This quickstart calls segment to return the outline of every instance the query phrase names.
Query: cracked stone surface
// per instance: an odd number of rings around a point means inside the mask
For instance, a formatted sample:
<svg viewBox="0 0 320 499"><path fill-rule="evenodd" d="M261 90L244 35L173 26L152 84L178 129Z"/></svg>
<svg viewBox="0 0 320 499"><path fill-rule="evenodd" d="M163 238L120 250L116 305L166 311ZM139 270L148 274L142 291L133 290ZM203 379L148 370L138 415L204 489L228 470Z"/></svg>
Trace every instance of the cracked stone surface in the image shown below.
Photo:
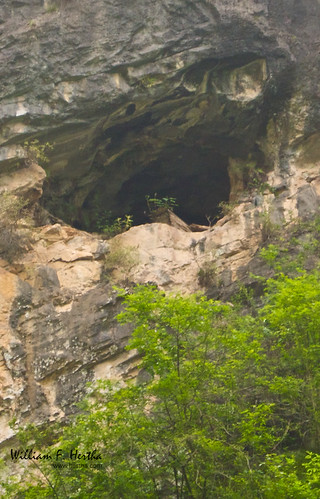
<svg viewBox="0 0 320 499"><path fill-rule="evenodd" d="M25 139L35 137L41 141L54 143L47 169L49 177L42 203L60 218L81 228L92 229L105 212L111 211L114 217L133 214L135 224L146 223L144 195L174 196L178 201L177 214L189 223L206 223L205 215L216 216L219 202L226 201L248 182L248 164L268 172L279 159L284 169L293 151L305 140L310 140L319 127L319 2L315 0L294 1L258 0L200 0L187 2L183 0L143 0L128 2L69 0L56 1L57 11L49 12L48 3L42 0L20 1L18 6L10 0L3 0L0 9L0 38L2 71L0 77L1 110L0 157L4 168L11 169L24 153L20 146ZM274 125L274 136L269 135L269 127Z"/></svg>
<svg viewBox="0 0 320 499"><path fill-rule="evenodd" d="M200 291L215 297L225 297L240 282L248 283L250 271L260 270L257 255L263 236L263 216L284 227L291 220L310 216L319 209L320 190L319 73L319 1L309 0L303 2L267 0L202 0L187 2L180 0L117 2L74 0L62 0L55 12L48 12L48 2L2 0L0 7L0 97L0 195L7 191L27 198L36 211L38 200L51 211L41 226L28 228L32 233L32 248L11 262L0 259L0 440L6 443L13 433L8 424L14 415L20 422L57 420L74 411L88 381L101 377L116 379L137 375L136 353L123 350L131 332L130 327L119 326L114 318L122 305L112 289L112 283L152 282L169 291L191 292ZM156 193L178 198L177 214L187 222L207 223L205 215L216 216L218 202L232 200L232 210L204 232L187 232L163 223L146 223L144 195ZM132 212L136 226L110 241L78 228L92 229L100 216L111 209L116 217ZM55 143L45 170L33 162L25 165L23 141L34 138ZM215 269L213 281L204 285L199 279L199 269ZM256 171L263 189L254 183Z"/></svg>

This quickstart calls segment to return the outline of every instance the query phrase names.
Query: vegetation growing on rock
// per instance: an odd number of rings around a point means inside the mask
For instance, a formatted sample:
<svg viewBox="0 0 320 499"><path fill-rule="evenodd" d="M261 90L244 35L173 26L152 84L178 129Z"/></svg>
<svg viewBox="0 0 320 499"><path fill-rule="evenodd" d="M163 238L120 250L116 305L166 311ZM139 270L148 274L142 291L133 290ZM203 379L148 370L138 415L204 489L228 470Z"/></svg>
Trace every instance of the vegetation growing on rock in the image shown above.
<svg viewBox="0 0 320 499"><path fill-rule="evenodd" d="M108 213L100 213L98 219L96 223L97 229L101 232L106 235L107 238L111 238L115 236L128 230L132 225L133 221L131 215L126 215L122 218L120 217L113 219L110 212Z"/></svg>
<svg viewBox="0 0 320 499"><path fill-rule="evenodd" d="M26 162L28 165L32 162L36 162L43 167L50 161L47 155L48 152L53 149L53 145L48 142L42 144L36 139L29 141L25 141L23 145L27 155L27 159Z"/></svg>
<svg viewBox="0 0 320 499"><path fill-rule="evenodd" d="M110 244L110 249L109 253L105 256L102 274L103 278L108 281L114 280L112 276L114 271L118 272L117 273L117 279L120 281L125 281L133 267L138 264L138 256L136 248L129 246L124 246L118 239L113 239Z"/></svg>
<svg viewBox="0 0 320 499"><path fill-rule="evenodd" d="M281 272L275 277L266 281L262 306L252 314L243 312L239 304L233 306L194 295L189 297L166 295L152 286L137 286L131 294L121 290L126 308L118 317L119 322L134 324L134 331L128 349L137 349L141 356L140 370L148 374L136 382L128 380L125 385L102 381L91 386L90 393L82 405L83 413L54 438L55 444L51 446L53 430L39 431L36 427L18 431L23 447L42 450L45 444L52 460L37 461L35 474L28 481L18 484L5 485L7 497L48 497L181 498L291 498L318 498L320 491L320 401L320 355L319 342L320 320L320 276L318 272L300 271L296 277L290 277ZM95 450L101 455L100 466L77 467L69 456L72 449L82 453ZM59 448L63 458L55 459Z"/></svg>
<svg viewBox="0 0 320 499"><path fill-rule="evenodd" d="M1 438L10 438L7 425L10 414L36 421L69 415L87 380L100 373L112 376L117 369L130 377L137 357L133 349L113 370L108 370L114 359L121 357L128 333L110 323L112 297L101 277L125 279L137 262L134 247L138 247L141 258L138 279L175 289L183 283L185 292L203 285L212 296L226 297L232 286L240 286L233 307L198 297L166 296L154 288L140 287L124 298L127 309L118 319L136 324L130 348L137 349L142 359L138 378L122 384L97 383L84 403L84 412L61 433L53 427L18 432L23 446L57 454L72 453L101 452L102 467L53 467L51 462L37 461L36 473L24 476L20 483L4 484L4 497L224 498L315 498L320 496L319 420L319 272L319 221L293 230L287 248L287 221L292 216L304 218L318 210L320 189L319 162L318 50L319 0L308 0L292 7L292 2L223 1L207 2L163 2L154 16L154 2L142 1L130 9L125 2L85 1L61 1L56 16L58 2L4 2L0 7L3 64L0 85L2 93L1 187L8 192L0 198L0 256L8 260L1 269L2 389ZM15 265L7 264L29 247L25 219L28 197L33 204L41 195L43 178L35 166L47 163L48 136L57 143L49 165L51 180L45 187L44 205L65 222L112 237L130 227L132 212L136 223L146 223L144 197L149 192L168 192L184 202L178 215L198 227L222 214L229 216L204 236L184 237L162 225L132 231L133 246L107 244L59 224L39 230L36 249ZM259 302L253 297L251 273L262 263L255 251L263 240L262 260L272 266L273 279L257 281L266 292ZM153 215L168 209L174 198L153 199ZM44 145L35 140L24 143L24 152L18 146L29 136L38 136ZM118 219L104 217L112 209ZM57 220L44 214L45 224Z"/></svg>

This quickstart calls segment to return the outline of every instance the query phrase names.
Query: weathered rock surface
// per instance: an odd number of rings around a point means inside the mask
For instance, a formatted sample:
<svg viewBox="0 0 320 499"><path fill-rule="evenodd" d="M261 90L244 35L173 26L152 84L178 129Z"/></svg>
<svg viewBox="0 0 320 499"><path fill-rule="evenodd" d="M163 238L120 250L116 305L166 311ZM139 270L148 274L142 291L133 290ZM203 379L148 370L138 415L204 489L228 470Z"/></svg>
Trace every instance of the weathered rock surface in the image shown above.
<svg viewBox="0 0 320 499"><path fill-rule="evenodd" d="M230 212L205 232L186 232L165 224L148 224L130 229L129 231L116 237L119 246L135 248L138 253L137 263L128 274L131 281L142 283L153 282L165 289L190 293L206 288L207 293L221 297L226 296L235 288L234 284L253 281L249 276L252 262L262 243L266 243L276 229L284 232L290 223L310 217L320 209L320 169L315 165L306 165L298 168L292 160L289 173L285 174L277 169L269 173L267 187L263 192L254 190L248 195L244 195L234 206L230 205ZM203 287L201 275L207 278Z"/></svg>
<svg viewBox="0 0 320 499"><path fill-rule="evenodd" d="M292 153L319 128L319 2L315 0L286 0L280 3L276 0L247 0L240 2L229 0L160 0L155 4L150 0L128 2L97 0L91 3L84 0L21 1L17 4L4 0L0 8L1 73L0 77L1 113L1 156L4 168L10 165L6 159L23 154L17 145L30 135L55 144L48 168L50 176L43 203L59 217L89 229L105 211L111 210L116 217L131 212L137 224L146 221L144 196L155 193L177 197L179 214L186 222L206 223L205 215L215 216L218 203L235 195L249 179L248 165L269 171L278 160L284 169Z"/></svg>
<svg viewBox="0 0 320 499"><path fill-rule="evenodd" d="M33 250L8 270L0 268L1 290L0 294L1 354L0 376L1 380L1 441L12 435L7 424L14 415L23 420L44 421L63 417L74 410L74 404L83 394L87 382L99 377L116 378L132 370L134 364L127 362L135 354L122 352L129 334L129 329L116 324L115 315L120 309L120 303L110 285L100 282L101 260L107 249L106 243L84 233L80 233L74 229L56 225L47 227L35 234L38 238Z"/></svg>
<svg viewBox="0 0 320 499"><path fill-rule="evenodd" d="M320 173L316 165L296 166L292 164L286 176L276 171L268 175L275 193L270 193L269 189L243 198L230 212L213 227L204 232L188 232L163 223L154 223L135 227L107 242L94 235L61 224L49 225L33 229L34 242L32 250L10 265L2 261L0 267L0 315L1 349L0 377L1 381L0 438L5 441L12 433L8 425L14 414L20 421L31 420L40 422L64 417L75 410L75 404L83 394L87 382L97 378L116 378L135 375L135 352L125 352L124 347L130 334L130 328L117 325L115 316L122 306L111 286L112 282L154 283L164 290L187 293L201 291L215 297L224 297L237 288L238 283L251 283L250 270L257 272L259 264L256 255L264 236L265 225L276 224L284 228L291 220L311 215L318 210L320 199Z"/></svg>
<svg viewBox="0 0 320 499"><path fill-rule="evenodd" d="M317 212L320 196L319 87L319 1L284 0L204 1L169 0L129 2L61 0L54 11L48 1L2 1L0 8L1 77L0 195L7 190L35 202L41 195L45 172L35 163L25 167L23 141L36 136L41 142L54 141L42 203L63 220L90 228L106 209L118 216L132 212L136 223L145 222L145 194L176 196L179 204L178 213L186 222L206 223L206 218L216 215L218 202L233 200L228 214L206 232L189 232L161 223L136 226L109 242L60 222L32 228L33 237L32 250L10 263L0 260L0 379L1 383L0 440L7 440L12 434L8 424L14 414L20 421L41 421L62 418L74 410L74 405L83 394L86 382L101 377L116 378L135 374L135 353L123 351L131 330L117 324L114 316L122 307L111 287L113 280L129 282L152 282L169 291L205 291L212 296L225 296L240 282L249 282L249 270L259 263L255 255L270 223L284 227L291 220Z"/></svg>

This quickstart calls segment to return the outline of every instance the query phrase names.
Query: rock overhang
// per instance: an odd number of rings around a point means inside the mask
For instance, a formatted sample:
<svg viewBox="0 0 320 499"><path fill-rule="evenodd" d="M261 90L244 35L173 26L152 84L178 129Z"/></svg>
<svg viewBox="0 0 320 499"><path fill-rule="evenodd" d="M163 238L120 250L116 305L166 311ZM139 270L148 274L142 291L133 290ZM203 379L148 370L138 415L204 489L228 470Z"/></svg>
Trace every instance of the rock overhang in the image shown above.
<svg viewBox="0 0 320 499"><path fill-rule="evenodd" d="M217 216L217 207L221 201L228 201L230 193L230 158L253 159L261 170L265 168L263 153L259 149L257 141L269 117L262 110L267 107L268 89L268 72L266 59L249 54L242 61L233 58L224 60L206 59L179 72L179 79L169 86L168 81L160 83L149 76L144 97L138 95L127 101L99 122L87 146L83 145L69 165L62 164L61 171L56 170L55 177L45 196L52 211L56 211L52 197L72 199L73 209L69 221L87 229L94 225L98 205L101 212L111 211L115 216L133 214L135 223L141 223L147 220L145 216L145 196L155 193L176 198L179 205L178 213L190 222L205 223L205 215ZM88 161L87 168L81 169L81 158L86 157ZM75 190L74 181L78 184Z"/></svg>
<svg viewBox="0 0 320 499"><path fill-rule="evenodd" d="M100 211L111 211L115 217L132 212L138 224L144 220L144 196L155 192L177 198L182 215L190 221L203 222L205 215L216 215L219 202L228 200L238 181L233 172L234 164L255 164L260 171L273 167L261 145L265 138L268 122L288 100L294 91L297 67L306 50L309 36L315 33L314 16L318 7L313 0L309 0L298 18L289 1L281 7L269 2L248 0L243 6L219 2L202 1L186 4L183 0L173 3L167 0L154 4L148 0L127 5L123 2L115 4L98 1L94 6L83 1L62 1L55 12L49 13L40 1L10 11L6 2L2 9L5 27L12 27L19 19L20 25L10 42L4 38L3 58L7 62L0 85L2 92L2 142L4 161L7 151L31 136L55 144L47 169L48 179L44 191L43 203L51 211L68 222L87 229L94 228L98 203ZM300 31L302 17L310 20L310 29L302 39ZM20 73L12 71L19 63Z"/></svg>

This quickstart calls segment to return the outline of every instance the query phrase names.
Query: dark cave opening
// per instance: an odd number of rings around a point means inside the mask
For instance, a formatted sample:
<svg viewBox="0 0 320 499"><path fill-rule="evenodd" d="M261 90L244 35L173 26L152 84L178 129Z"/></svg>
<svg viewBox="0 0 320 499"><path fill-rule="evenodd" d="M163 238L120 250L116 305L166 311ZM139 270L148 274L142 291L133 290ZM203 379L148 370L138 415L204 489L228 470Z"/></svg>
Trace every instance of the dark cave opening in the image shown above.
<svg viewBox="0 0 320 499"><path fill-rule="evenodd" d="M73 221L73 225L91 231L101 230L101 220L107 225L117 218L123 218L127 215L131 215L134 226L152 222L147 204L146 196L157 197L157 199L174 198L177 204L172 211L187 224L207 225L213 223L221 216L220 203L229 201L230 189L230 182L228 172L228 157L222 154L212 147L194 144L188 147L184 144L176 144L165 149L157 159L139 168L135 164L130 176L125 181L120 181L118 189L111 189L111 176L110 171L94 188L85 201L80 211L81 218Z"/></svg>
<svg viewBox="0 0 320 499"><path fill-rule="evenodd" d="M48 209L76 227L92 232L106 232L116 219L124 220L129 215L134 226L152 222L145 197L174 198L177 204L173 212L186 223L207 226L216 222L222 215L221 202L227 203L255 181L260 181L261 173L266 167L265 155L260 149L258 138L265 135L269 107L264 100L263 88L266 74L265 61L259 58L240 68L227 64L217 72L215 63L211 72L204 72L203 68L195 68L195 74L189 70L177 88L166 90L161 99L155 99L156 94L149 99L137 99L133 102L126 102L99 121L82 148L75 152L67 166L62 168L63 154L58 159L57 178L53 189L47 198ZM193 90L202 83L203 87Z"/></svg>
<svg viewBox="0 0 320 499"><path fill-rule="evenodd" d="M146 198L147 194L152 197L156 194L158 199L167 198L175 198L177 205L173 210L180 218L188 224L208 225L208 220L213 221L219 217L219 203L229 201L230 183L228 173L228 158L210 149L192 147L177 151L171 157L161 158L124 182L117 196L117 204L122 214L129 213L133 216L133 225L138 225L151 222L147 207Z"/></svg>

